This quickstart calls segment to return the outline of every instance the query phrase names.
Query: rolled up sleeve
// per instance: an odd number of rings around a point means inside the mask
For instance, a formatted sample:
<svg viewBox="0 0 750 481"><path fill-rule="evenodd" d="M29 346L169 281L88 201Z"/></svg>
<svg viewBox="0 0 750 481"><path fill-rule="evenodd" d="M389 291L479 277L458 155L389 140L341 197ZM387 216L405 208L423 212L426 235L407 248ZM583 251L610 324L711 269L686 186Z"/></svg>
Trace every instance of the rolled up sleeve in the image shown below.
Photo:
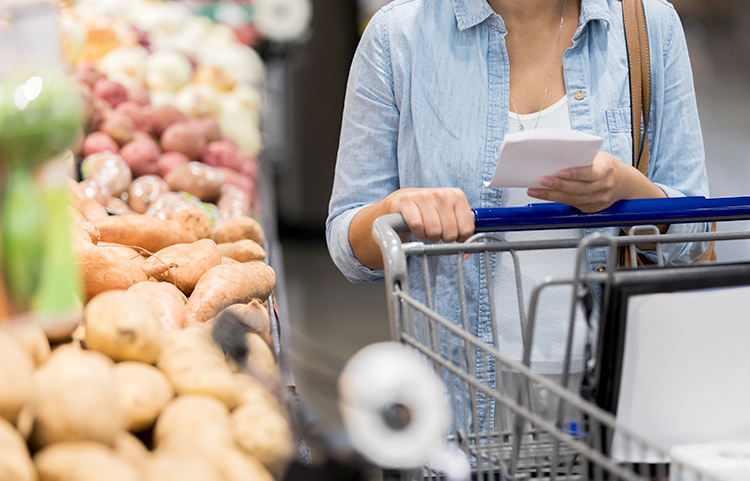
<svg viewBox="0 0 750 481"><path fill-rule="evenodd" d="M387 12L382 10L373 17L363 35L352 63L348 81L334 181L326 225L327 243L332 260L347 279L353 282L375 281L383 279L383 271L373 271L361 264L354 255L349 240L349 229L353 218L365 207L377 203L399 187L397 152L399 119L399 112L394 95L393 76L388 45Z"/></svg>

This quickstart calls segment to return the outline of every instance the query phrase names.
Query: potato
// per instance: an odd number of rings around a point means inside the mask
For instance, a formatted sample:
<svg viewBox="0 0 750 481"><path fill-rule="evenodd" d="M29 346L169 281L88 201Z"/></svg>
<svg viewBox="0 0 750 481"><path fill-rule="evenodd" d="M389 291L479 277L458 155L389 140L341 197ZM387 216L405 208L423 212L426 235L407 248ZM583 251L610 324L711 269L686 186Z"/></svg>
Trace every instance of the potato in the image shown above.
<svg viewBox="0 0 750 481"><path fill-rule="evenodd" d="M154 122L153 133L160 137L167 128L174 124L187 121L187 117L181 111L170 105L162 105L154 110L153 115Z"/></svg>
<svg viewBox="0 0 750 481"><path fill-rule="evenodd" d="M164 331L154 312L144 300L134 294L118 290L113 290L98 295L87 304L85 312L86 344L88 348L100 351L116 361L140 361L152 364L157 361Z"/></svg>
<svg viewBox="0 0 750 481"><path fill-rule="evenodd" d="M156 423L153 434L154 445L159 452L168 452L191 451L190 447L197 447L215 444L222 446L231 446L233 442L233 435L230 425L229 412L226 405L212 396L197 394L183 394L173 399L163 410Z"/></svg>
<svg viewBox="0 0 750 481"><path fill-rule="evenodd" d="M181 209L172 216L172 220L176 221L182 225L187 230L193 233L198 240L209 238L213 229L213 222L210 216L202 209L191 203L188 208Z"/></svg>
<svg viewBox="0 0 750 481"><path fill-rule="evenodd" d="M235 242L218 244L219 251L223 257L230 257L240 262L244 262L256 260L261 260L265 259L265 250L256 242L249 239L244 239Z"/></svg>
<svg viewBox="0 0 750 481"><path fill-rule="evenodd" d="M153 457L141 440L129 432L125 431L121 431L116 436L113 444L113 448L118 456L127 462L138 470L140 475L145 469L146 465Z"/></svg>
<svg viewBox="0 0 750 481"><path fill-rule="evenodd" d="M106 78L106 75L96 69L92 64L86 63L81 63L76 68L75 73L75 77L77 81L87 86L92 90L98 81Z"/></svg>
<svg viewBox="0 0 750 481"><path fill-rule="evenodd" d="M145 175L135 179L130 185L128 191L128 202L131 208L137 213L144 214L150 205L163 193L169 191L169 187L160 176L153 175Z"/></svg>
<svg viewBox="0 0 750 481"><path fill-rule="evenodd" d="M212 117L206 117L202 118L190 119L190 123L203 135L207 143L219 140L221 140L222 137L218 121Z"/></svg>
<svg viewBox="0 0 750 481"><path fill-rule="evenodd" d="M41 481L139 481L140 478L136 469L127 462L119 457L113 449L97 443L89 442L66 442L49 446L35 454L34 458Z"/></svg>
<svg viewBox="0 0 750 481"><path fill-rule="evenodd" d="M106 207L112 196L108 189L101 183L94 179L89 178L80 182L78 186L85 196L90 198L96 201L100 204Z"/></svg>
<svg viewBox="0 0 750 481"><path fill-rule="evenodd" d="M156 162L161 154L161 150L156 142L151 139L144 136L134 139L123 146L119 153L123 160L128 165L135 176L152 175L161 173Z"/></svg>
<svg viewBox="0 0 750 481"><path fill-rule="evenodd" d="M144 481L226 481L221 476L216 468L209 462L194 454L167 453L159 453L151 460L146 464Z"/></svg>
<svg viewBox="0 0 750 481"><path fill-rule="evenodd" d="M166 152L157 159L158 172L160 176L164 177L177 167L183 164L188 163L192 160L185 155L179 152Z"/></svg>
<svg viewBox="0 0 750 481"><path fill-rule="evenodd" d="M132 286L127 292L134 294L144 300L151 308L165 329L169 330L180 329L185 325L187 318L187 311L185 306L187 299L183 293L172 284L165 282L142 282Z"/></svg>
<svg viewBox="0 0 750 481"><path fill-rule="evenodd" d="M251 210L252 204L249 196L238 187L230 184L224 184L221 189L221 195L218 201L217 206L221 214L221 219L226 220L236 217L249 216Z"/></svg>
<svg viewBox="0 0 750 481"><path fill-rule="evenodd" d="M119 394L119 400L125 416L126 428L132 432L140 432L152 426L160 412L174 396L174 392L166 376L158 369L146 363L130 361L126 361L116 365L114 369L115 377Z"/></svg>
<svg viewBox="0 0 750 481"><path fill-rule="evenodd" d="M38 478L36 470L31 458L25 441L9 422L0 417L0 478L4 481L36 481Z"/></svg>
<svg viewBox="0 0 750 481"><path fill-rule="evenodd" d="M272 337L269 312L258 299L253 299L250 303L244 304L235 304L228 307L221 311L211 322L220 317L225 312L230 312L235 315L253 332L257 334L269 345L273 342Z"/></svg>
<svg viewBox="0 0 750 481"><path fill-rule="evenodd" d="M119 155L111 152L102 152L90 155L85 158L81 167L82 174L84 179L93 179L105 186L111 195L118 196L128 187L132 180L132 174L128 166Z"/></svg>
<svg viewBox="0 0 750 481"><path fill-rule="evenodd" d="M121 103L127 100L127 91L120 83L108 80L105 78L100 78L94 85L93 92L96 97L107 101L112 107L116 107Z"/></svg>
<svg viewBox="0 0 750 481"><path fill-rule="evenodd" d="M278 410L280 407L277 397L270 391L268 386L262 383L253 376L243 372L233 374L239 395L239 401L240 405L253 405L264 404L270 407Z"/></svg>
<svg viewBox="0 0 750 481"><path fill-rule="evenodd" d="M73 246L76 261L83 278L86 301L105 291L116 289L124 290L139 282L143 282L147 280L146 274L138 264L123 257L113 252L108 251L106 247L101 247L79 240Z"/></svg>
<svg viewBox="0 0 750 481"><path fill-rule="evenodd" d="M33 402L36 419L31 439L34 446L42 447L54 443L70 441L96 441L111 446L117 433L123 429L124 423L123 413L118 402L118 396L112 361L101 353L83 350L69 345L55 350L50 358L35 374L36 395Z"/></svg>
<svg viewBox="0 0 750 481"><path fill-rule="evenodd" d="M203 239L190 244L179 244L168 247L157 252L145 262L147 272L153 264L154 267L166 264L169 269L162 278L156 280L164 280L173 284L188 297L192 292L199 279L210 269L221 264L221 253L215 243L209 239Z"/></svg>
<svg viewBox="0 0 750 481"><path fill-rule="evenodd" d="M179 122L168 127L161 136L161 144L164 150L168 152L178 152L182 153L192 160L198 160L204 148L206 140L202 133L189 122Z"/></svg>
<svg viewBox="0 0 750 481"><path fill-rule="evenodd" d="M150 95L148 89L141 87L131 87L127 89L128 93L128 100L136 103L143 106L150 106Z"/></svg>
<svg viewBox="0 0 750 481"><path fill-rule="evenodd" d="M3 327L5 333L15 340L17 344L25 350L30 357L34 365L38 367L48 359L51 351L49 342L43 329L37 320L30 318L19 321L9 323Z"/></svg>
<svg viewBox="0 0 750 481"><path fill-rule="evenodd" d="M263 463L271 472L278 473L291 459L293 452L293 443L289 424L284 416L280 412L265 404L252 405L243 404L231 413L231 423L235 439L238 445Z"/></svg>
<svg viewBox="0 0 750 481"><path fill-rule="evenodd" d="M231 370L225 359L222 351L213 343L208 332L201 327L195 326L181 330L168 332L159 357L156 364L168 377L177 394L203 394L213 396L222 401L230 409L235 407L237 403L237 388L234 382Z"/></svg>
<svg viewBox="0 0 750 481"><path fill-rule="evenodd" d="M264 245L264 239L262 229L259 223L250 217L244 216L221 221L223 222L217 224L211 237L217 244L228 243L234 242L245 239L249 239L254 241L260 245Z"/></svg>
<svg viewBox="0 0 750 481"><path fill-rule="evenodd" d="M85 139L83 145L83 156L86 157L93 154L106 151L109 151L113 153L117 153L119 149L118 144L107 134L103 132L95 132L88 135Z"/></svg>
<svg viewBox="0 0 750 481"><path fill-rule="evenodd" d="M198 282L187 304L188 316L188 323L202 324L218 314L222 309L233 304L249 302L253 299L266 299L272 293L275 283L275 273L271 267L261 261L254 261L245 263L229 264L223 264L208 270Z"/></svg>
<svg viewBox="0 0 750 481"><path fill-rule="evenodd" d="M102 120L98 127L103 132L107 133L112 139L116 141L119 146L123 146L132 140L135 132L135 125L132 119L123 113L113 110L104 113Z"/></svg>
<svg viewBox="0 0 750 481"><path fill-rule="evenodd" d="M117 243L129 246L137 246L153 253L172 245L182 243L191 243L198 240L193 233L184 228L180 223L172 220L166 220L139 214L134 215L114 216L92 222L100 231L102 241Z"/></svg>
<svg viewBox="0 0 750 481"><path fill-rule="evenodd" d="M34 370L34 365L28 352L24 350L20 343L5 332L0 332L0 418L6 419L12 423L16 422L19 413L24 405L32 399L34 392L33 374Z"/></svg>
<svg viewBox="0 0 750 481"><path fill-rule="evenodd" d="M121 215L136 214L129 206L129 205L119 198L110 197L107 203L106 207L110 213L113 213L117 215Z"/></svg>
<svg viewBox="0 0 750 481"><path fill-rule="evenodd" d="M260 335L253 333L248 333L245 337L248 348L247 365L248 369L261 380L272 384L277 385L279 381L279 370L273 353L267 342Z"/></svg>
<svg viewBox="0 0 750 481"><path fill-rule="evenodd" d="M136 130L149 134L152 132L154 124L153 111L149 105L142 105L134 101L127 100L117 105L116 110L125 114L133 120Z"/></svg>
<svg viewBox="0 0 750 481"><path fill-rule="evenodd" d="M206 145L202 153L201 158L203 162L214 167L227 167L238 171L240 167L239 152L236 144L230 140L215 140Z"/></svg>
<svg viewBox="0 0 750 481"><path fill-rule="evenodd" d="M218 199L221 187L224 182L224 175L215 168L199 162L190 162L186 164L181 164L165 175L165 180L173 191L182 191L187 192L197 197L203 201L212 201Z"/></svg>

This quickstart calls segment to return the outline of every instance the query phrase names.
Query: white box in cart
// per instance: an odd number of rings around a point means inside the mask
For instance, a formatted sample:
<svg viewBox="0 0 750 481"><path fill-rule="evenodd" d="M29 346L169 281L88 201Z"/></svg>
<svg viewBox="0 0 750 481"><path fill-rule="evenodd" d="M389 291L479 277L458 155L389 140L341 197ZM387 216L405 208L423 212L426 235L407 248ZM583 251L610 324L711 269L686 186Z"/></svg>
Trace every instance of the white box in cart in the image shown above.
<svg viewBox="0 0 750 481"><path fill-rule="evenodd" d="M669 453L673 459L670 472L672 481L702 481L706 478L700 478L694 473L687 470L678 469L677 463L687 466L692 467L711 477L716 481L750 481L750 439L746 440L724 441L701 444L682 445L674 446Z"/></svg>
<svg viewBox="0 0 750 481"><path fill-rule="evenodd" d="M667 450L676 445L710 442L750 437L750 287L740 287L630 296L628 303L622 373L616 418L618 422ZM616 433L613 441L612 458L624 462L666 462L670 460L641 450L637 444L631 444Z"/></svg>

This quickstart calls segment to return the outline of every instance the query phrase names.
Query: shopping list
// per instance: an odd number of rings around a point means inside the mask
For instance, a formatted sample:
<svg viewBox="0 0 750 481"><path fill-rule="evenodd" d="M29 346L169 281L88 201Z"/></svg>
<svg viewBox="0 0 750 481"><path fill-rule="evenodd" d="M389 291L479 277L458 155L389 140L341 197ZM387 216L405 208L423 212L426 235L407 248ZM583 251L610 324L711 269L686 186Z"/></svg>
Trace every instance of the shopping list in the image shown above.
<svg viewBox="0 0 750 481"><path fill-rule="evenodd" d="M500 150L498 161L493 177L489 183L485 182L485 187L542 187L538 180L544 176L553 176L562 169L591 165L604 139L587 133L564 129L537 129L507 134Z"/></svg>

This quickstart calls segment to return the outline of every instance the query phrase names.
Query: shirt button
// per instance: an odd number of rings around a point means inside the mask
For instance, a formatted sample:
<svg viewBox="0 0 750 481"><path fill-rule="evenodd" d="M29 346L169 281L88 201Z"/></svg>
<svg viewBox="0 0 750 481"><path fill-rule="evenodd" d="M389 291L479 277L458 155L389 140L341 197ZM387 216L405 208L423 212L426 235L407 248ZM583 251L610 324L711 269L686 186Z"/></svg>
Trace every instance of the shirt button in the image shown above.
<svg viewBox="0 0 750 481"><path fill-rule="evenodd" d="M501 93L500 89L497 89L496 94L496 98L499 99L500 99L501 95Z"/></svg>
<svg viewBox="0 0 750 481"><path fill-rule="evenodd" d="M575 99L580 101L584 99L585 97L585 92L581 90L577 90L574 94L574 97Z"/></svg>
<svg viewBox="0 0 750 481"><path fill-rule="evenodd" d="M597 273L605 273L607 269L606 268L606 267L600 265L595 269Z"/></svg>

